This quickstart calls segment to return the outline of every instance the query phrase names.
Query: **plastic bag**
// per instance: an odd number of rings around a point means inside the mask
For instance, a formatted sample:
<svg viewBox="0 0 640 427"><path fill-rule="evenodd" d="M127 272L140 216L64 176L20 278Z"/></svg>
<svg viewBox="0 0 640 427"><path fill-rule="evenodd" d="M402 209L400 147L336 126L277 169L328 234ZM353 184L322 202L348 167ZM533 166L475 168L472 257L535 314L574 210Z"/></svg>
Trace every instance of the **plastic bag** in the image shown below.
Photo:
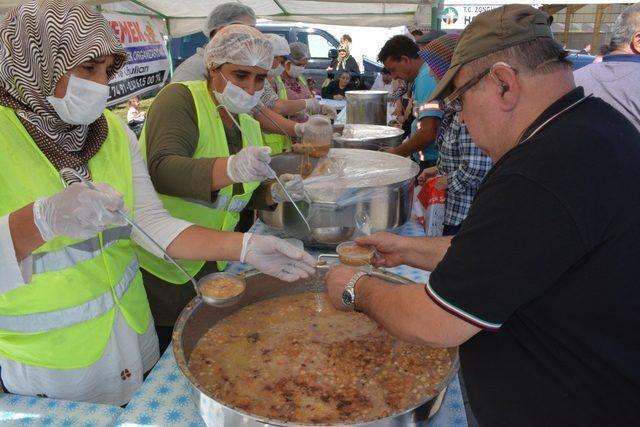
<svg viewBox="0 0 640 427"><path fill-rule="evenodd" d="M304 181L305 191L310 202L317 203L328 203L342 207L357 204L371 199L388 198L390 193L396 192L416 176L418 172L418 166L410 160L402 157L380 152L355 149L332 149L327 157L327 162L319 162L312 175Z"/></svg>
<svg viewBox="0 0 640 427"><path fill-rule="evenodd" d="M425 221L425 215L424 208L421 202L418 198L418 195L421 191L423 187L417 185L414 189L413 195L412 212L411 219L416 222L417 222L424 227Z"/></svg>
<svg viewBox="0 0 640 427"><path fill-rule="evenodd" d="M442 236L444 224L444 219L446 199L446 190L436 190L435 184L439 176L428 178L417 197L424 209L424 224L426 236L431 237Z"/></svg>
<svg viewBox="0 0 640 427"><path fill-rule="evenodd" d="M341 177L344 172L344 161L341 159L337 159L329 157L324 157L319 160L316 165L307 177L303 180L304 186L325 182L331 182Z"/></svg>

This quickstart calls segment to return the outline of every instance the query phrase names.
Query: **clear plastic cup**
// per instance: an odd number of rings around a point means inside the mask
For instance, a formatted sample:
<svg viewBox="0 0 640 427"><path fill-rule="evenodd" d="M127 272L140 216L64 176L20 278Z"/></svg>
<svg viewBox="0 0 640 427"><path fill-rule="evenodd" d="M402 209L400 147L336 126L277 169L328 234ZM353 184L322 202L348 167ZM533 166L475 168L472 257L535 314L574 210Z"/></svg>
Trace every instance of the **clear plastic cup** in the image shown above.
<svg viewBox="0 0 640 427"><path fill-rule="evenodd" d="M336 248L336 252L338 255L339 259L342 264L353 266L358 266L371 265L373 261L375 250L373 247L365 246L361 246L352 241L340 243Z"/></svg>
<svg viewBox="0 0 640 427"><path fill-rule="evenodd" d="M315 115L310 117L308 121L305 125L305 128L300 149L309 154L311 157L318 158L326 156L329 152L333 136L333 127L329 119L320 115Z"/></svg>

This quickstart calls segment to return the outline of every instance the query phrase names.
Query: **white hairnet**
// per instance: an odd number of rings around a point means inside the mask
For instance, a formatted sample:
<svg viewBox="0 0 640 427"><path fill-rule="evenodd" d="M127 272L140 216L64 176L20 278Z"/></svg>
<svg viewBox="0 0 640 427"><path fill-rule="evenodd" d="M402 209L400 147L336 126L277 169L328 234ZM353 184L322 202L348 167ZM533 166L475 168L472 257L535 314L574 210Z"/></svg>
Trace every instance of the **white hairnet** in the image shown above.
<svg viewBox="0 0 640 427"><path fill-rule="evenodd" d="M270 41L259 31L251 26L233 24L225 27L218 32L214 36L205 48L204 57L205 63L208 69L214 69L226 63L247 66L257 66L266 70L271 69L273 58L273 49Z"/></svg>
<svg viewBox="0 0 640 427"><path fill-rule="evenodd" d="M271 43L273 48L273 56L286 56L290 54L290 50L289 45L285 38L276 34L270 33L265 35Z"/></svg>
<svg viewBox="0 0 640 427"><path fill-rule="evenodd" d="M240 19L244 18L248 18L253 21L254 27L256 23L256 17L253 9L245 5L235 2L230 2L221 4L213 9L207 17L203 31L204 34L209 38L212 31L217 30L221 27L233 24L247 24Z"/></svg>
<svg viewBox="0 0 640 427"><path fill-rule="evenodd" d="M305 60L310 58L309 50L307 45L301 42L294 42L289 44L290 50L289 59L297 62Z"/></svg>

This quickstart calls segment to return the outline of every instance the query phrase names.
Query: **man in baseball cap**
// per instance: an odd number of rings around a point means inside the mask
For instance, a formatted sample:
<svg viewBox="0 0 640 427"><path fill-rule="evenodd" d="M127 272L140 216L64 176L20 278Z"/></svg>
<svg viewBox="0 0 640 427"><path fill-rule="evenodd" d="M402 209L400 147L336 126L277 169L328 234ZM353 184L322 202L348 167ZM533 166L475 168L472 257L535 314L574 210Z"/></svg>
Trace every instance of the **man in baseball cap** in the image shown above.
<svg viewBox="0 0 640 427"><path fill-rule="evenodd" d="M435 346L460 346L461 365L471 407L481 425L494 426L635 425L640 404L640 339L640 292L637 263L640 253L640 134L622 114L600 99L586 95L581 87L575 87L571 66L566 59L566 52L554 41L544 12L526 5L506 5L478 15L461 35L449 68L433 93L435 98L444 100L445 109L459 112L474 141L495 163L480 187L456 237L408 238L382 232L355 240L360 244L376 247L376 266L390 267L405 264L431 271L427 285L398 286L346 266L333 267L325 277L329 296L336 308L361 310L400 338Z"/></svg>

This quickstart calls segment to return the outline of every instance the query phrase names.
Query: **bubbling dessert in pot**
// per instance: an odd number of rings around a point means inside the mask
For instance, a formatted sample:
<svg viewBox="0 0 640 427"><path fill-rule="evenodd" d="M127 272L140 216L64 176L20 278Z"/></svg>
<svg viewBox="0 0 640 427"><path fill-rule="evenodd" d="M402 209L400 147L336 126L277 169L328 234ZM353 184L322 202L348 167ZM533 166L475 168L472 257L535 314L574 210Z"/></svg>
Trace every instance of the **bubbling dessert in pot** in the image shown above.
<svg viewBox="0 0 640 427"><path fill-rule="evenodd" d="M436 349L397 340L375 322L362 313L337 311L324 294L320 294L323 308L318 313L316 293L303 293L278 297L258 302L241 309L218 322L199 340L189 359L189 369L207 394L225 405L256 416L285 423L318 424L347 424L371 421L406 411L434 396L440 391L451 370L452 362L448 349Z"/></svg>

